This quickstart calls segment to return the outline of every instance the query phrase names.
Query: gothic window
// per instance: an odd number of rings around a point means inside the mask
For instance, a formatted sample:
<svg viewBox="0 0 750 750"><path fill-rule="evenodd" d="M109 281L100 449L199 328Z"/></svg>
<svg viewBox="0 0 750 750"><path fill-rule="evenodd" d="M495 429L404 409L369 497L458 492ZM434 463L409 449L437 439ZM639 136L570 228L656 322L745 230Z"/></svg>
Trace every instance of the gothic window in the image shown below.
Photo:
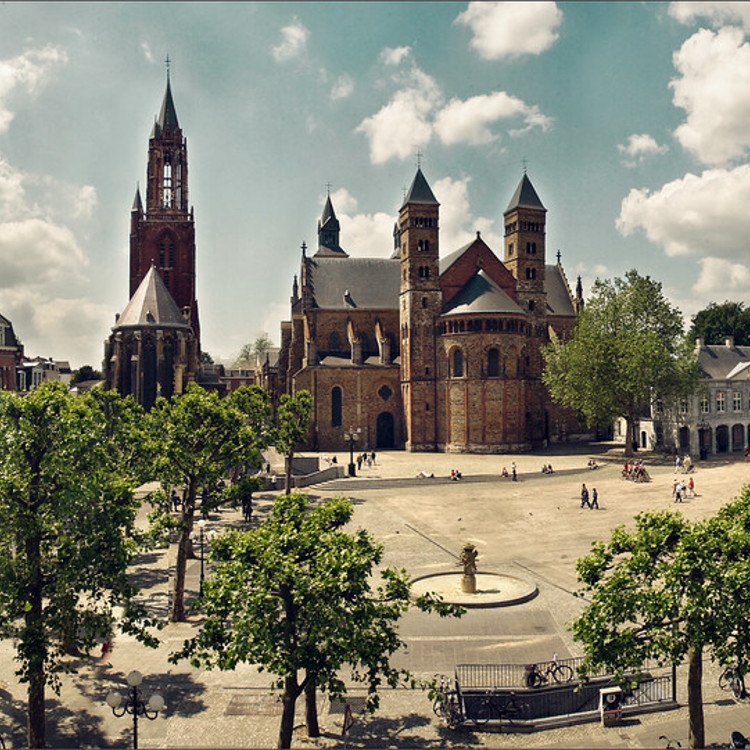
<svg viewBox="0 0 750 750"><path fill-rule="evenodd" d="M339 386L335 386L331 392L331 427L341 426L342 422L342 390Z"/></svg>
<svg viewBox="0 0 750 750"><path fill-rule="evenodd" d="M535 301L531 300L530 300L528 304L528 307L529 311L533 311L535 308Z"/></svg>
<svg viewBox="0 0 750 750"><path fill-rule="evenodd" d="M159 242L159 268L163 268L165 264L165 244L163 240Z"/></svg>
<svg viewBox="0 0 750 750"><path fill-rule="evenodd" d="M182 162L181 157L178 157L178 160L176 168L175 193L176 195L176 204L179 209L182 205Z"/></svg>
<svg viewBox="0 0 750 750"><path fill-rule="evenodd" d="M418 243L417 248L419 252L422 252L424 249L424 244L422 240L419 240Z"/></svg>
<svg viewBox="0 0 750 750"><path fill-rule="evenodd" d="M169 242L169 266L173 268L175 265L175 246L174 242Z"/></svg>
<svg viewBox="0 0 750 750"><path fill-rule="evenodd" d="M339 352L342 348L341 343L341 339L337 331L330 334L328 342L328 350L332 352Z"/></svg>
<svg viewBox="0 0 750 750"><path fill-rule="evenodd" d="M427 307L427 299L426 297L422 297L422 307L425 308Z"/></svg>
<svg viewBox="0 0 750 750"><path fill-rule="evenodd" d="M487 373L488 377L498 377L500 374L500 358L499 349L493 348L488 351L487 360Z"/></svg>
<svg viewBox="0 0 750 750"><path fill-rule="evenodd" d="M425 252L429 252L429 240L425 240L424 243L424 250Z"/></svg>
<svg viewBox="0 0 750 750"><path fill-rule="evenodd" d="M531 280L536 279L536 269L532 268L527 268L526 271L526 278Z"/></svg>
<svg viewBox="0 0 750 750"><path fill-rule="evenodd" d="M452 355L452 377L459 378L464 376L464 360L462 350L459 348L454 348Z"/></svg>
<svg viewBox="0 0 750 750"><path fill-rule="evenodd" d="M163 278L165 286L169 289L169 271L164 269L163 274Z"/></svg>
<svg viewBox="0 0 750 750"><path fill-rule="evenodd" d="M508 248L510 257L511 256L512 256L514 252L514 245L513 243L509 243Z"/></svg>
<svg viewBox="0 0 750 750"><path fill-rule="evenodd" d="M164 157L163 186L163 207L169 208L172 207L173 198L172 185L172 172L171 155L167 152Z"/></svg>

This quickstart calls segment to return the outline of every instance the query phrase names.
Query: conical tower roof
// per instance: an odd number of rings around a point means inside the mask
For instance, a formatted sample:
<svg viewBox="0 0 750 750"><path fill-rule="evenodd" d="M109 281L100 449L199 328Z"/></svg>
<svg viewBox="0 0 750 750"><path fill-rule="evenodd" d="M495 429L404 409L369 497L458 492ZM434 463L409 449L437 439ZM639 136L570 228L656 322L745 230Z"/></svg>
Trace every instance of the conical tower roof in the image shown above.
<svg viewBox="0 0 750 750"><path fill-rule="evenodd" d="M507 212L520 207L538 209L546 211L526 173L525 172L505 212Z"/></svg>
<svg viewBox="0 0 750 750"><path fill-rule="evenodd" d="M340 231L340 225L335 213L330 196L329 194L319 223L320 229L326 228L332 231Z"/></svg>
<svg viewBox="0 0 750 750"><path fill-rule="evenodd" d="M132 210L140 212L144 211L143 210L143 206L140 192L139 187L137 187L132 208Z"/></svg>
<svg viewBox="0 0 750 750"><path fill-rule="evenodd" d="M170 80L168 76L166 90L157 124L161 130L168 128L174 130L178 130L179 126L171 91Z"/></svg>
<svg viewBox="0 0 750 750"><path fill-rule="evenodd" d="M164 328L190 328L189 323L179 309L154 266L151 267L120 316L114 329L126 327L143 327L152 326Z"/></svg>
<svg viewBox="0 0 750 750"><path fill-rule="evenodd" d="M402 207L408 204L419 204L440 205L435 197L429 185L420 168L418 168L410 188L404 200Z"/></svg>

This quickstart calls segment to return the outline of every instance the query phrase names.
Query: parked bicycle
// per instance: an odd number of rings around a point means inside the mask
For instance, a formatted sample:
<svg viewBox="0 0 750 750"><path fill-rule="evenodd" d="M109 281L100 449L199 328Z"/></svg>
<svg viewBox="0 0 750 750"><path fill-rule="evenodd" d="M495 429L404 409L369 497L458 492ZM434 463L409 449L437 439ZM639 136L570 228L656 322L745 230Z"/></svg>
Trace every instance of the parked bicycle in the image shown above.
<svg viewBox="0 0 750 750"><path fill-rule="evenodd" d="M436 715L445 722L448 727L452 729L458 726L463 720L458 693L450 679L443 675L440 675L440 686L436 691L436 695L433 704L433 710Z"/></svg>
<svg viewBox="0 0 750 750"><path fill-rule="evenodd" d="M542 670L538 664L530 664L526 666L524 677L526 686L534 688L539 687L551 680L557 683L565 683L573 680L574 676L574 670L570 665L557 662L557 655L555 654L552 661L547 664Z"/></svg>
<svg viewBox="0 0 750 750"><path fill-rule="evenodd" d="M743 674L740 670L737 665L726 667L719 677L719 687L725 691L731 691L736 699L740 700L748 697Z"/></svg>
<svg viewBox="0 0 750 750"><path fill-rule="evenodd" d="M509 693L493 691L483 698L476 707L472 720L478 725L483 725L492 719L505 722L512 727L522 718L523 710L523 705L518 701L514 692Z"/></svg>

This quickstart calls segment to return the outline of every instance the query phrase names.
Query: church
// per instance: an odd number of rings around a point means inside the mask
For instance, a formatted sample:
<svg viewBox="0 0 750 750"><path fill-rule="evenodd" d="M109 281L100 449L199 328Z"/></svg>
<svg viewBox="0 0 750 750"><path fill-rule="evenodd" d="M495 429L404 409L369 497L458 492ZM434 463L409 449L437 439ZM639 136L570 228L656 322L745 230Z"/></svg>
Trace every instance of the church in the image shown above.
<svg viewBox="0 0 750 750"><path fill-rule="evenodd" d="M145 209L138 187L131 211L129 280L130 300L121 314L117 315L112 333L106 342L103 366L106 387L134 397L143 406L150 408L159 396L168 398L183 391L188 382L195 380L200 358L200 333L196 295L194 213L188 202L188 171L187 142L180 127L173 99L168 74L166 90L159 115L154 123L149 140Z"/></svg>
<svg viewBox="0 0 750 750"><path fill-rule="evenodd" d="M314 411L308 448L324 450L347 449L350 436L356 436L358 449L405 449L411 451L486 453L529 451L583 432L574 414L553 404L542 381L542 349L552 338L569 336L584 302L579 278L574 296L563 271L559 251L555 265L546 263L546 210L525 171L504 213L504 255L502 261L478 234L470 243L440 257L440 205L419 166L397 216L392 254L377 258L350 257L342 246L341 228L329 195L318 225L318 247L311 255L303 244L300 271L292 283L291 320L282 323L277 382L280 392L292 393L305 389L313 395Z"/></svg>

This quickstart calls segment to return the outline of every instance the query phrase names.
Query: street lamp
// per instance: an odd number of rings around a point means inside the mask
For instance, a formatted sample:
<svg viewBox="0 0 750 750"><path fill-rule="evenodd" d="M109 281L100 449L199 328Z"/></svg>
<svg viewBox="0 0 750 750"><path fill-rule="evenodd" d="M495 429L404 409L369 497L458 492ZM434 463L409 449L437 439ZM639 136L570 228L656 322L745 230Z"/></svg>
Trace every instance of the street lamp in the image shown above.
<svg viewBox="0 0 750 750"><path fill-rule="evenodd" d="M128 713L133 715L133 750L138 750L138 717L141 716L153 721L165 707L164 698L157 692L153 693L147 702L143 701L143 696L139 688L143 678L142 674L136 670L132 670L127 676L129 691L126 697L116 691L112 691L107 695L106 702L112 710L114 715L119 718Z"/></svg>
<svg viewBox="0 0 750 750"><path fill-rule="evenodd" d="M349 442L350 456L350 460L348 468L349 476L356 476L355 464L353 456L354 448L354 444L358 441L361 434L361 428L350 427L348 431L344 433L344 440Z"/></svg>
<svg viewBox="0 0 750 750"><path fill-rule="evenodd" d="M203 597L204 571L204 529L206 522L203 518L197 521L197 525L199 530L198 538L200 547L200 579L199 596ZM205 534L205 538L208 540L212 539L215 534L214 531L210 531ZM195 532L191 532L191 537L194 541L196 537Z"/></svg>

